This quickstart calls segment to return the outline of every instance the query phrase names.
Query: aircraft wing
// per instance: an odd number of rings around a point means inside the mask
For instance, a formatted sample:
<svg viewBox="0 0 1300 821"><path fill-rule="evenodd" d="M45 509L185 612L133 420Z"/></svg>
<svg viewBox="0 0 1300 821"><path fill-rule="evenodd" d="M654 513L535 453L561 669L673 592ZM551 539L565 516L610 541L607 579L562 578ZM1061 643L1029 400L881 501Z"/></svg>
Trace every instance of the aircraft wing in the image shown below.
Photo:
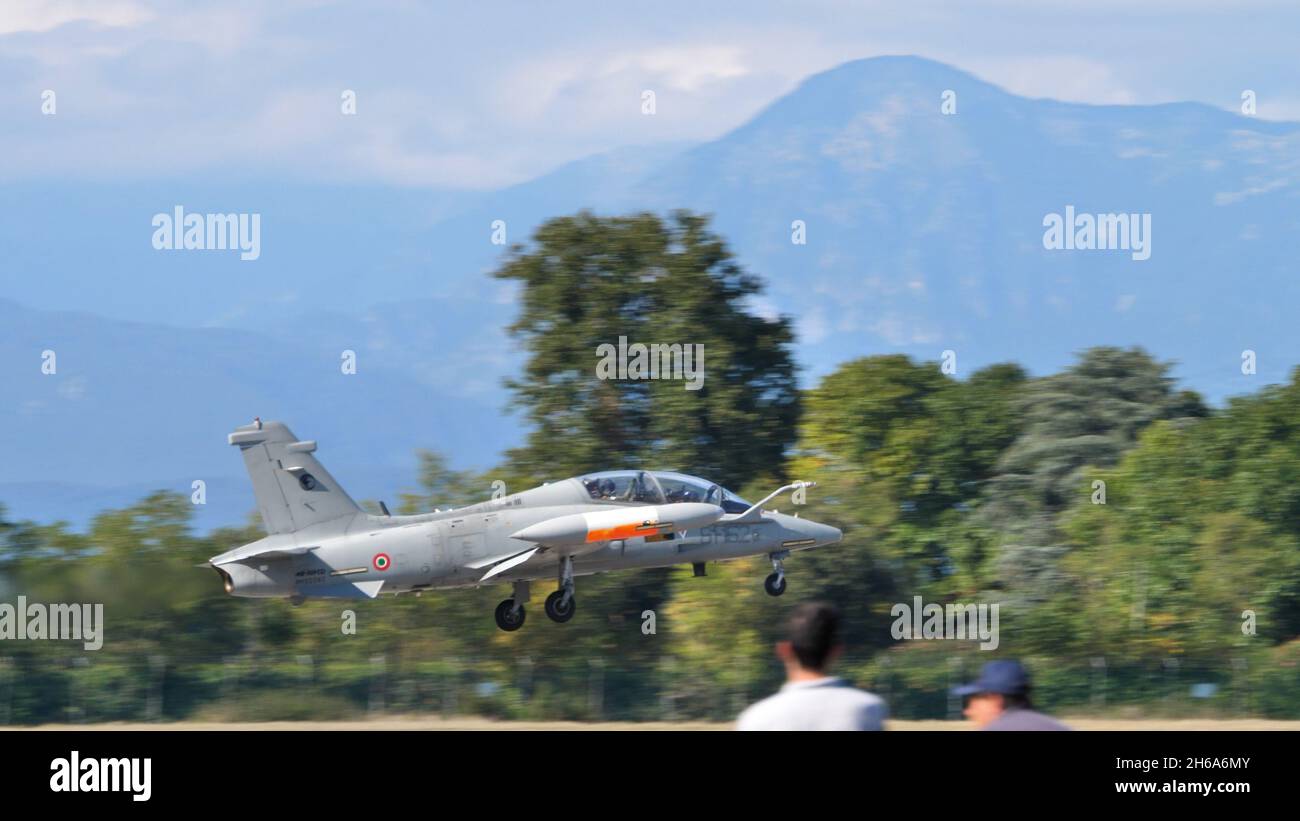
<svg viewBox="0 0 1300 821"><path fill-rule="evenodd" d="M498 563L515 558L520 555L526 553L531 554L536 552L536 548L526 548L509 553L501 554L477 560L462 565L467 568L476 570L486 568Z"/></svg>
<svg viewBox="0 0 1300 821"><path fill-rule="evenodd" d="M525 551L498 563L494 566L480 579L480 583L486 582L493 577L526 562L539 552L542 548L532 548Z"/></svg>
<svg viewBox="0 0 1300 821"><path fill-rule="evenodd" d="M313 595L325 598L367 598L374 599L378 596L384 585L383 579L357 582L341 582L321 588L317 588Z"/></svg>

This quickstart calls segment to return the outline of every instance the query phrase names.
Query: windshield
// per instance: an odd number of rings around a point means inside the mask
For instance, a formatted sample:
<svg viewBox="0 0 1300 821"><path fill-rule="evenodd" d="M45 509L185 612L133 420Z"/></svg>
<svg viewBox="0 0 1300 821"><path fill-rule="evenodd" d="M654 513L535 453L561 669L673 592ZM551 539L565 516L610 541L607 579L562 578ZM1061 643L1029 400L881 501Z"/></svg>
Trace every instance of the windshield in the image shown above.
<svg viewBox="0 0 1300 821"><path fill-rule="evenodd" d="M751 503L745 500L728 490L722 489L722 501L719 503L725 513L743 513L751 507Z"/></svg>
<svg viewBox="0 0 1300 821"><path fill-rule="evenodd" d="M672 472L655 472L654 476L663 490L667 502L702 502L719 505L728 513L742 513L750 507L749 503L727 489L699 477Z"/></svg>
<svg viewBox="0 0 1300 821"><path fill-rule="evenodd" d="M662 471L653 472L632 470L598 472L581 477L581 481L592 501L640 504L657 504L687 502L699 502L720 505L726 513L742 513L751 506L748 502L722 487L699 477L674 472Z"/></svg>
<svg viewBox="0 0 1300 821"><path fill-rule="evenodd" d="M670 503L679 502L709 502L716 503L716 498L720 498L720 487L698 477L668 472L656 472L655 477L663 491L666 501Z"/></svg>
<svg viewBox="0 0 1300 821"><path fill-rule="evenodd" d="M662 498L654 481L646 471L608 471L585 476L581 480L592 500L603 501L638 503L661 503Z"/></svg>

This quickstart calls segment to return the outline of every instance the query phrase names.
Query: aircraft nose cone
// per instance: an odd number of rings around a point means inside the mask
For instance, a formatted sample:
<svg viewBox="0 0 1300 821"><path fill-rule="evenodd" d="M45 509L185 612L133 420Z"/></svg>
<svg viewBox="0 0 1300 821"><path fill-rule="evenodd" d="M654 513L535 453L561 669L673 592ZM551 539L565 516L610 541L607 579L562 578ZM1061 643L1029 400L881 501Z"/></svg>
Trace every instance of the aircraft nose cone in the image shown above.
<svg viewBox="0 0 1300 821"><path fill-rule="evenodd" d="M812 537L816 540L819 545L838 543L842 541L843 535L840 529L827 525L818 523L812 528L813 532Z"/></svg>

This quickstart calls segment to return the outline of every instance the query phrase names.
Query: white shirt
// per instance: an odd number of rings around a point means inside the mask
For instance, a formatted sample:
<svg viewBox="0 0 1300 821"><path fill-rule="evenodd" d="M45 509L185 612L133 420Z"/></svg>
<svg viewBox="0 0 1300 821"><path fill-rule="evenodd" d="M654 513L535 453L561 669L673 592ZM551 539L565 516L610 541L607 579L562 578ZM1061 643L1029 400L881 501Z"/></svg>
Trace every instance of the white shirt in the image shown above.
<svg viewBox="0 0 1300 821"><path fill-rule="evenodd" d="M786 683L778 693L749 707L738 718L736 729L744 731L827 730L844 731L882 730L887 711L886 703L878 696L854 688L841 678L824 677L816 680Z"/></svg>

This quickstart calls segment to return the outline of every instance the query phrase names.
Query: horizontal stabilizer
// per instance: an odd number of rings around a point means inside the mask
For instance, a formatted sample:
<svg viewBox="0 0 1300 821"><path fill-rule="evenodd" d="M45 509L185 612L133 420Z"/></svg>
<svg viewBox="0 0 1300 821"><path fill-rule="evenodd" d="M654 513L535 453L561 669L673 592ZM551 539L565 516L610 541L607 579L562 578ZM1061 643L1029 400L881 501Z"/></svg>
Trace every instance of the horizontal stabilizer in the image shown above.
<svg viewBox="0 0 1300 821"><path fill-rule="evenodd" d="M273 559L288 558L305 555L312 551L318 549L319 545L300 547L277 547L258 549L253 545L251 549L241 548L222 555L213 560L210 564L224 564L232 562L243 562L253 558L266 559Z"/></svg>
<svg viewBox="0 0 1300 821"><path fill-rule="evenodd" d="M310 552L317 549L317 546L305 547L283 548L270 549L249 555L265 558L282 558L305 555Z"/></svg>

